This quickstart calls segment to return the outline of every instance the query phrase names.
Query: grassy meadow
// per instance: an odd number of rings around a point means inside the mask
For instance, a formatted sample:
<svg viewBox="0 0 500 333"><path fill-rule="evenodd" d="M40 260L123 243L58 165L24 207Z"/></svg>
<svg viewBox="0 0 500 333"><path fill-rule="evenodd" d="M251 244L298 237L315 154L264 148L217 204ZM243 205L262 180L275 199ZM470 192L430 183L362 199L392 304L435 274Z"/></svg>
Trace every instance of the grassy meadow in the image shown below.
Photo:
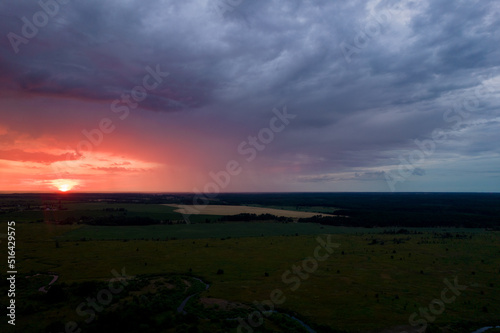
<svg viewBox="0 0 500 333"><path fill-rule="evenodd" d="M128 275L139 276L146 274L173 274L198 276L210 284L210 288L202 293L199 297L219 299L246 304L269 299L271 291L277 288L284 292L287 301L278 307L284 311L295 314L313 327L323 325L348 332L365 331L381 331L386 328L407 325L409 316L440 296L444 278L453 281L454 277L469 287L435 319L434 324L443 326L464 323L491 323L497 320L500 306L500 233L475 230L467 233L436 229L423 231L419 234L384 234L377 229L366 232L351 228L351 233L338 231L317 225L306 225L308 230L301 230L304 234L271 235L252 237L238 237L238 232L231 227L242 228L240 223L219 225L218 233L208 229L204 235L210 234L212 238L198 238L195 231L192 239L163 240L157 228L163 228L167 234L180 238L179 225L142 227L143 233L135 227L115 227L129 229L109 237L111 227L68 226L39 223L19 223L17 228L19 276L43 272L56 272L59 276L57 283L81 283L87 281L104 281L112 277L111 271L124 269ZM319 237L326 239L326 233L340 246L326 261L320 262L316 271L301 282L299 288L293 292L282 280L282 274L313 254ZM206 224L184 226L184 228L209 229L215 226ZM34 315L54 318L59 316L48 308L45 313ZM89 233L94 235L95 240L78 240ZM222 237L222 231L229 231L234 235L229 239ZM121 237L121 240L96 240L101 239ZM154 234L160 237L159 241L150 239ZM277 224L289 227L300 224ZM259 223L269 229L271 224ZM63 318L67 312L58 312Z"/></svg>
<svg viewBox="0 0 500 333"><path fill-rule="evenodd" d="M351 227L277 221L219 222L220 215L190 215L191 224L186 224L176 207L153 203L137 202L88 202L52 200L38 203L35 208L17 200L2 206L3 219L16 221L17 302L18 306L16 331L0 322L0 332L62 332L66 323L73 320L83 332L108 332L118 329L122 332L238 332L238 317L246 318L278 288L285 299L253 332L307 332L291 315L301 320L316 332L414 332L425 324L427 332L471 332L476 328L500 324L500 232L483 228ZM111 271L124 272L130 277L128 286L89 323L76 310L81 303L99 294L115 276ZM428 310L447 287L445 278L453 284L454 280L467 287L437 315ZM90 225L80 222L111 217L117 220L133 217L147 217L161 222L153 225ZM328 257L307 273L304 266L319 247L318 239L328 240L339 245ZM295 206L274 204L271 208L305 212L331 212L335 209L327 205ZM1 275L2 304L8 301L6 277ZM38 290L51 282L55 274L58 278L46 294ZM183 313L177 308L188 296ZM423 317L421 310L427 311L430 317ZM8 260L3 250L0 260Z"/></svg>

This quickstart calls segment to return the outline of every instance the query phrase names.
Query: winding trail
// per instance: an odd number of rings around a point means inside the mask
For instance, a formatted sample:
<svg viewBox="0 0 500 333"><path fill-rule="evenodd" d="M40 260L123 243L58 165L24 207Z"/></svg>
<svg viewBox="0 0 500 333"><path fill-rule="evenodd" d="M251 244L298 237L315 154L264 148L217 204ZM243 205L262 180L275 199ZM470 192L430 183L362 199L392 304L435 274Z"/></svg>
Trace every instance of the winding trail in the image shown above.
<svg viewBox="0 0 500 333"><path fill-rule="evenodd" d="M488 327L484 327L477 330L471 333L481 333L485 332L490 329L496 328L500 328L500 326L486 326Z"/></svg>
<svg viewBox="0 0 500 333"><path fill-rule="evenodd" d="M186 314L186 312L184 310L185 307L187 303L191 298L201 292L197 292L199 293L192 294L185 298L177 309L177 312L180 313ZM205 285L205 290L208 290L210 286L210 285L198 278L192 278L199 281Z"/></svg>
<svg viewBox="0 0 500 333"><path fill-rule="evenodd" d="M283 314L296 321L305 329L310 333L317 333L312 328L299 319L295 317L288 314L273 310L272 312L277 313ZM193 294L186 297L181 303L177 309L177 312L180 313L187 314L185 310L184 309L188 301L194 296L200 293L200 292ZM198 278L192 278L199 281L205 285L205 290L209 289L210 285ZM226 320L237 320L237 318L230 318ZM482 332L478 332L476 333L480 333Z"/></svg>
<svg viewBox="0 0 500 333"><path fill-rule="evenodd" d="M316 331L314 330L309 326L301 320L291 315L285 313L281 313L296 321L300 324L310 333L316 333ZM272 311L272 312L279 313L281 312L276 311Z"/></svg>
<svg viewBox="0 0 500 333"><path fill-rule="evenodd" d="M38 290L41 292L47 293L51 285L56 282L59 277L59 276L54 273L55 274L43 274L39 273L31 276L26 276L26 278L28 278L36 276L44 275L48 276L52 276L53 278L51 282L48 285L40 287Z"/></svg>

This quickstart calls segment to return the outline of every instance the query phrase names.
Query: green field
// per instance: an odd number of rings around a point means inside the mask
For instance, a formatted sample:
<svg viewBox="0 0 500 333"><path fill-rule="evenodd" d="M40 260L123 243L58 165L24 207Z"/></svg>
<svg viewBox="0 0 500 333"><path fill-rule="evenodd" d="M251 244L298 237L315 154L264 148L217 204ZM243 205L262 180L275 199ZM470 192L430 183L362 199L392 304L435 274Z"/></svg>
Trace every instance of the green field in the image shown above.
<svg viewBox="0 0 500 333"><path fill-rule="evenodd" d="M382 229L368 229L330 228L313 225L265 223L207 225L203 224L195 225L132 227L88 227L31 223L17 225L19 277L41 272L56 272L59 276L57 283L64 285L89 281L102 281L112 277L111 270L124 268L129 275L159 274L192 275L200 277L212 285L199 296L249 304L269 299L271 291L279 287L286 296L286 302L279 306L279 310L296 314L320 332L322 325L351 332L358 331L381 331L387 328L408 324L409 315L439 297L444 286L443 279L453 280L455 276L468 287L433 323L439 326L454 325L455 329L465 323L478 326L497 322L500 305L500 237L498 233L475 230L468 233L439 229L428 230L422 234L396 235L381 234ZM293 291L282 280L282 274L312 255L317 244L315 233L324 238L327 232L341 246ZM70 297L70 304L63 303L35 314L20 315L20 323L39 321L46 323L56 319L75 318L74 309L82 299ZM258 237L237 237L238 232L249 233L251 229ZM285 236L270 234L283 232L284 227L296 229ZM123 240L79 240L92 234L94 239L119 238ZM164 230L179 240L162 240ZM34 294L26 301L35 303L42 295ZM197 310L195 298L191 307ZM207 235L217 238L198 238ZM144 238L149 240L131 240L135 238ZM264 327L273 327L270 321ZM264 229L269 235L262 237ZM118 233L114 228L123 228Z"/></svg>
<svg viewBox="0 0 500 333"><path fill-rule="evenodd" d="M190 224L172 207L162 205L160 197L137 194L117 195L92 194L80 197L52 197L30 202L20 195L0 204L2 220L16 220L17 317L16 332L63 332L65 323L75 321L86 332L237 332L238 317L245 318L258 309L257 305L271 298L273 290L279 289L285 299L253 332L306 332L302 325L287 315L298 318L318 332L414 332L423 322L422 312L441 298L447 281L457 280L459 284L467 287L439 312L426 319L427 332L471 332L476 328L500 324L500 234L489 219L482 228L455 228L451 227L419 228L399 225L399 211L375 215L373 223L366 219L372 213L358 216L359 225L377 226L388 216L397 222L387 227L351 227L289 222L218 222L219 216L190 215ZM114 276L112 270L127 272L129 285L89 323L76 310L82 302L99 294ZM289 204L275 195L264 200L259 195L250 205L305 211L328 212L334 209L320 195L317 204L299 205L301 197L295 195ZM313 269L306 265L319 246L318 238L324 241L329 237L340 246ZM96 225L95 221L123 221L130 217L153 218L157 224L129 225ZM225 204L244 204L249 197L225 196ZM7 276L1 272L2 304L7 302ZM177 204L189 202L190 198L180 194L169 201ZM55 274L58 278L46 294L38 290L51 282ZM0 324L0 332L14 332L3 320ZM460 215L465 222L471 215L468 210ZM6 262L6 251L1 251L0 260ZM440 212L428 211L423 216L433 216ZM184 315L177 309L185 301ZM349 198L360 203L364 196ZM414 209L417 213L423 206L419 204ZM455 217L458 205L449 216ZM4 238L0 238L1 244L7 245ZM269 201L269 206L263 205L261 201ZM484 218L477 214L474 221Z"/></svg>
<svg viewBox="0 0 500 333"><path fill-rule="evenodd" d="M190 224L168 225L134 226L83 226L63 235L60 240L114 240L131 239L158 240L181 239L220 238L284 236L330 234L354 234L361 235L365 234L382 233L387 231L398 230L398 228L358 228L327 226L311 223L290 223L258 222L236 222L232 223ZM451 228L407 228L411 232L435 232L444 233L448 232L473 234L482 233L483 229Z"/></svg>
<svg viewBox="0 0 500 333"><path fill-rule="evenodd" d="M337 227L320 226L316 224L280 223L224 223L202 224L159 225L145 226L84 226L66 234L60 239L65 240L79 240L83 238L97 240L130 239L150 239L157 240L180 239L219 238L271 236L288 236L297 234L306 235L311 235L341 229Z"/></svg>
<svg viewBox="0 0 500 333"><path fill-rule="evenodd" d="M179 220L183 222L184 218L182 214L174 212L175 208L157 204L129 203L112 203L100 202L96 203L78 202L79 203L67 202L60 203L57 201L51 201L50 206L44 209L39 209L38 206L30 209L19 210L11 212L5 212L1 217L5 220L12 220L18 222L30 222L37 221L41 222L62 221L69 218L73 218L76 222L82 217L104 217L112 215L115 216L132 217L136 216L143 217L147 217L159 220ZM201 222L214 221L221 216L207 215L190 215L190 221L194 223ZM124 208L124 212L119 210Z"/></svg>

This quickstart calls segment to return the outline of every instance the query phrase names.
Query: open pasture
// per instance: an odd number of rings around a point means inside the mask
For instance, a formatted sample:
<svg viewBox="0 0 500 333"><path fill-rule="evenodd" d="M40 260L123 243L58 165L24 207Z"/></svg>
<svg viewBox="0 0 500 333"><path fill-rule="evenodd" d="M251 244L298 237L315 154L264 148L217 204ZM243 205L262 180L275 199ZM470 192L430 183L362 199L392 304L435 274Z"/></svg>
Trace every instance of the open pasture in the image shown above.
<svg viewBox="0 0 500 333"><path fill-rule="evenodd" d="M335 232L331 229L319 229L317 234L300 235L230 238L201 238L193 232L190 238L164 241L136 240L124 234L122 240L70 240L72 233L86 229L79 226L61 226L37 223L18 225L18 259L20 276L42 272L56 272L60 276L56 284L110 279L112 269L120 270L123 266L129 275L157 274L194 274L211 284L200 296L251 305L254 301L261 302L269 299L271 291L279 287L287 299L278 309L294 313L321 332L320 324L349 332L363 331L380 332L384 329L408 324L409 316L430 304L432 300L440 297L444 279L453 280L456 276L460 284L468 285L467 289L436 318L434 325L449 326L493 324L497 321L500 304L500 233L476 230L468 233L433 228L418 234L383 234L376 228L370 233L353 228L357 233ZM295 291L283 279L283 274L313 255L318 244L317 237L327 238L327 232L338 247L324 262L319 262L316 270L303 279ZM36 316L58 317L57 308L48 308ZM94 236L103 231L93 229ZM70 310L76 308L76 304L69 304ZM60 311L66 316L72 311ZM288 228L296 224L282 224ZM131 228L127 235L136 233ZM209 225L188 225L192 227Z"/></svg>
<svg viewBox="0 0 500 333"><path fill-rule="evenodd" d="M6 220L13 220L17 222L32 222L37 221L54 222L71 220L73 222L77 222L83 218L95 218L111 216L120 217L145 217L157 220L163 220L184 221L182 214L175 211L175 208L159 204L129 203L86 202L67 202L53 201L49 203L30 207L3 212L2 218ZM219 216L200 214L190 217L191 222L203 222L216 220Z"/></svg>
<svg viewBox="0 0 500 333"><path fill-rule="evenodd" d="M257 237L310 235L325 234L351 234L358 235L391 232L395 231L399 228L357 228L323 225L312 223L290 223L268 222L227 222L225 223L212 223L165 225L131 226L90 226L86 225L72 228L72 230L60 236L60 240L77 241L82 239L89 240L161 240L184 239L223 238ZM464 233L471 234L485 232L481 229L453 228L406 228L410 232Z"/></svg>

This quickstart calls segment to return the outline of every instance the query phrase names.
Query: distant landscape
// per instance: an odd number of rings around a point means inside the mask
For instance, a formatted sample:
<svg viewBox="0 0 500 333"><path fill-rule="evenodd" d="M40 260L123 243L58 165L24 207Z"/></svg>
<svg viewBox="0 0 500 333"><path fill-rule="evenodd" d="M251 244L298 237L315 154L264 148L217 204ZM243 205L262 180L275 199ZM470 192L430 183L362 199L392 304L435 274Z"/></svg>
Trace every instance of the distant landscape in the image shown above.
<svg viewBox="0 0 500 333"><path fill-rule="evenodd" d="M303 193L221 194L207 206L193 205L193 194L99 194L65 193L61 194L1 194L0 215L5 221L16 221L18 276L18 331L63 332L68 322L87 332L135 332L142 330L157 332L322 332L461 332L470 332L483 327L499 325L500 293L500 194L428 193ZM446 308L440 309L431 303L439 298L447 283L464 286L450 303L440 302ZM118 293L105 292L113 279L126 282ZM270 302L276 289L281 292L280 302ZM92 306L86 303L89 297L102 300ZM8 288L6 276L2 276L3 289Z"/></svg>
<svg viewBox="0 0 500 333"><path fill-rule="evenodd" d="M147 0L1 0L0 5L0 297L0 333L500 333L500 2L496 0L467 1L447 0Z"/></svg>

